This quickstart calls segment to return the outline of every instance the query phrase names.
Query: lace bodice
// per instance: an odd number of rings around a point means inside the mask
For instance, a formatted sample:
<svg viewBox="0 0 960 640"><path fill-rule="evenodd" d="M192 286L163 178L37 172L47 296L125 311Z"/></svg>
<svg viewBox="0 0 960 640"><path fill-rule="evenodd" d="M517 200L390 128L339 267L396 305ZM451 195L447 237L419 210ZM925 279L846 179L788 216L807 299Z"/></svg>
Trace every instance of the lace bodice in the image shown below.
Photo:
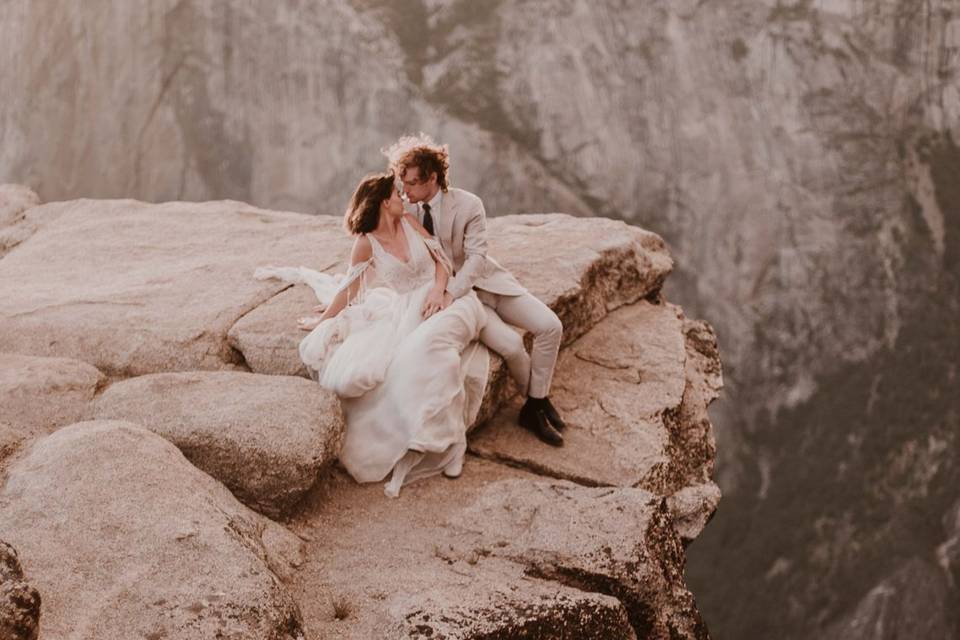
<svg viewBox="0 0 960 640"><path fill-rule="evenodd" d="M376 285L387 287L401 293L411 291L433 281L435 274L434 262L422 238L409 224L405 219L400 221L407 243L409 260L405 263L386 251L377 239L371 234L367 234L373 250L373 265L376 272Z"/></svg>

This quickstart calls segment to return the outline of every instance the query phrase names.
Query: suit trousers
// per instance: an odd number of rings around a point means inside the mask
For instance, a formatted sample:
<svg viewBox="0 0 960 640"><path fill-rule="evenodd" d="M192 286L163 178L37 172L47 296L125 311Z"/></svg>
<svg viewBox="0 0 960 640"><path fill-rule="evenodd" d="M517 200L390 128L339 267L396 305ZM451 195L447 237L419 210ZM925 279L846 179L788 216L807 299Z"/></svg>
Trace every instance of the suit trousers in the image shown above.
<svg viewBox="0 0 960 640"><path fill-rule="evenodd" d="M530 397L541 398L548 396L557 360L563 332L562 323L552 310L529 292L518 295L501 295L478 289L477 294L487 313L487 324L480 334L481 341L504 358L512 377L516 380L521 391ZM527 354L521 335L511 325L528 331L534 336L531 354Z"/></svg>

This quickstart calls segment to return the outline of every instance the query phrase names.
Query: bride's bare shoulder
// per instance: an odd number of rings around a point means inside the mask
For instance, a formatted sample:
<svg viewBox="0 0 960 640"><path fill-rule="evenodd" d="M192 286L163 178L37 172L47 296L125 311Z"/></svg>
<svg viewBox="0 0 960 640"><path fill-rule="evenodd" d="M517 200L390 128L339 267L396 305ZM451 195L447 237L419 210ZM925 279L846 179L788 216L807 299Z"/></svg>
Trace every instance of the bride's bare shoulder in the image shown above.
<svg viewBox="0 0 960 640"><path fill-rule="evenodd" d="M351 253L351 258L350 260L352 265L369 260L372 256L372 246L369 239L366 234L361 234L356 237Z"/></svg>
<svg viewBox="0 0 960 640"><path fill-rule="evenodd" d="M417 219L416 217L409 213L405 213L403 217L412 227L415 230L421 235L427 238L432 237Z"/></svg>

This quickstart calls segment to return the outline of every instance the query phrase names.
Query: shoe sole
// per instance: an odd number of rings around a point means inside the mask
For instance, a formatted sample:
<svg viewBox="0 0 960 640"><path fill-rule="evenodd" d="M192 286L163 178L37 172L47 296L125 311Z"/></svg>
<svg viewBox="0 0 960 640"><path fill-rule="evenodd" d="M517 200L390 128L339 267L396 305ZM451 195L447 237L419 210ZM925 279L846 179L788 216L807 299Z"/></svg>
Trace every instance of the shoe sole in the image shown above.
<svg viewBox="0 0 960 640"><path fill-rule="evenodd" d="M522 424L518 423L518 426L527 431L536 437L540 441L551 446L557 447L561 447L564 445L564 441L562 438L557 442L553 442L542 437L534 430Z"/></svg>

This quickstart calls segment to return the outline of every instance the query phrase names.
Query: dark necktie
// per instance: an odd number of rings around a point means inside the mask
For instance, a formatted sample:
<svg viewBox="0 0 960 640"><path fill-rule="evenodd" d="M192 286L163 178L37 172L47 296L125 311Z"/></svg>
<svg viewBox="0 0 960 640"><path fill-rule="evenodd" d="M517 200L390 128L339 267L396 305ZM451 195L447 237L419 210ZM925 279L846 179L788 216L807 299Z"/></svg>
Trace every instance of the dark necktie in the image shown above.
<svg viewBox="0 0 960 640"><path fill-rule="evenodd" d="M423 225L430 235L434 235L434 226L433 219L430 212L431 208L430 204L424 204L422 205L424 213L423 220Z"/></svg>

